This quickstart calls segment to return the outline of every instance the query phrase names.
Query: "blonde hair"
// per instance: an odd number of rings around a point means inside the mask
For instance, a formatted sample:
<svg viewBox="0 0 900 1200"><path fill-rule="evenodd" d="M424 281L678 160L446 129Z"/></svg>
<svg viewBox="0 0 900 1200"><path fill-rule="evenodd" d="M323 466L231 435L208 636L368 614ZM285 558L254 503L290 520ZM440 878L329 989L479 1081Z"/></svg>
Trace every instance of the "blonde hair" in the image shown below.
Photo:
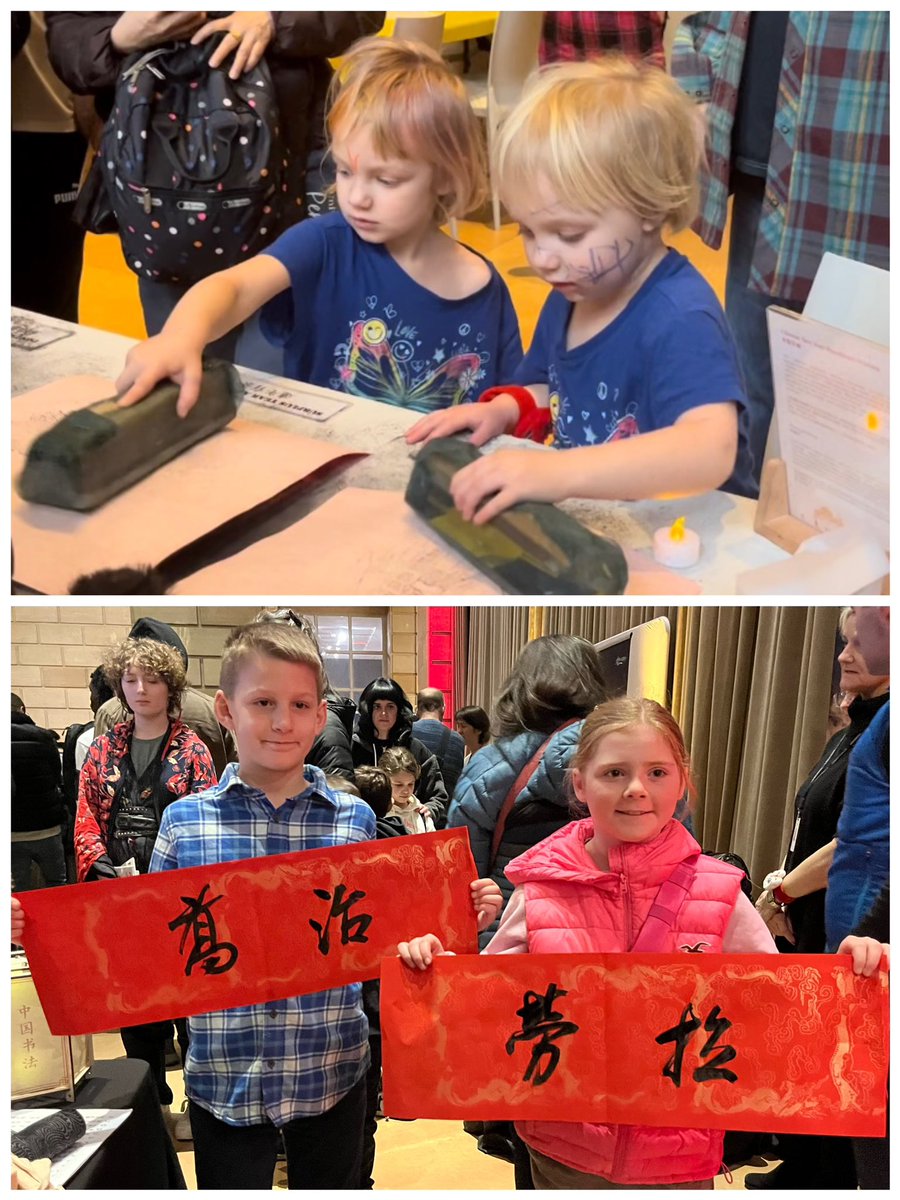
<svg viewBox="0 0 900 1200"><path fill-rule="evenodd" d="M487 193L486 155L481 131L463 85L437 53L423 44L373 36L357 42L346 55L331 82L327 128L329 143L362 129L368 132L378 155L428 163L435 171L437 191L436 218L461 217L481 204Z"/></svg>
<svg viewBox="0 0 900 1200"><path fill-rule="evenodd" d="M584 721L578 745L570 764L570 770L584 771L606 736L641 726L652 728L663 737L682 776L687 794L692 800L696 793L689 759L681 729L669 711L655 701L642 698L620 697L597 705ZM570 803L570 812L583 817L588 814L587 806L578 801Z"/></svg>
<svg viewBox="0 0 900 1200"><path fill-rule="evenodd" d="M309 666L315 674L317 699L321 701L324 695L326 686L323 663L315 644L307 633L290 624L273 621L266 621L236 628L226 639L220 671L220 689L229 697L233 696L241 669L252 656L266 656L288 662Z"/></svg>
<svg viewBox="0 0 900 1200"><path fill-rule="evenodd" d="M103 663L103 671L107 681L117 697L129 712L133 711L128 704L122 685L122 678L129 669L139 668L143 673L159 675L168 688L167 715L174 718L180 714L183 691L187 682L184 662L178 651L170 645L148 638L128 638L107 650Z"/></svg>
<svg viewBox="0 0 900 1200"><path fill-rule="evenodd" d="M670 76L660 69L612 55L596 61L550 65L539 73L499 131L492 167L504 198L528 194L540 176L567 206L599 214L610 207L622 208L640 219L668 225L674 233L688 226L698 207L700 149L692 103Z"/></svg>

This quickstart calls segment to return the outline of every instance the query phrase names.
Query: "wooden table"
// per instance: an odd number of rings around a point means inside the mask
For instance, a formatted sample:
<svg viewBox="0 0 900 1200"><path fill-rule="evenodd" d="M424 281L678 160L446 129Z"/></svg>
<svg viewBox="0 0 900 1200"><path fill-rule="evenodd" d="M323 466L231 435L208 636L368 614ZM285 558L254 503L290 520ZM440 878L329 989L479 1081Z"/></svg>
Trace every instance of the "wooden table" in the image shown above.
<svg viewBox="0 0 900 1200"><path fill-rule="evenodd" d="M315 510L345 486L401 492L406 488L414 456L404 440L405 431L419 418L419 414L388 405L268 376L272 383L289 390L312 405L339 401L342 407L323 421L279 411L246 401L241 405L240 417L340 445L350 450L364 450L369 455L334 473L280 510L260 521L250 534L242 534L225 552L230 555L268 534L276 533ZM735 594L735 578L743 570L785 560L789 555L753 531L756 502L720 491L677 501L604 502L573 500L559 505L595 532L615 538L624 548L648 551L654 530L682 515L701 538L702 556L698 565L682 574L698 583L705 594ZM89 374L114 380L120 372L132 340L122 336L13 309L12 313L32 320L48 331L57 330L61 338L33 349L12 348L12 405L17 395L67 376ZM534 453L559 453L536 445ZM420 594L429 594L423 579ZM507 444L513 439L501 438L496 443ZM208 564L197 560L195 570ZM219 552L210 561L226 556Z"/></svg>

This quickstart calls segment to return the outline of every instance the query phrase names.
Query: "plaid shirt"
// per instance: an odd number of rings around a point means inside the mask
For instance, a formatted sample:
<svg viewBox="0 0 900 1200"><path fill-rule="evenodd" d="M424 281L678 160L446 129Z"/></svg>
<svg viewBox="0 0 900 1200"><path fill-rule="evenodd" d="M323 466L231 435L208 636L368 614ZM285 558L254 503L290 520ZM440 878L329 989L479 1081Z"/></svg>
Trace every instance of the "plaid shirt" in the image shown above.
<svg viewBox="0 0 900 1200"><path fill-rule="evenodd" d="M368 1064L368 1023L360 1004L361 985L355 984L308 995L201 1015L190 1018L190 1046L185 1067L186 1092L191 1099L230 1125L284 1124L296 1118L321 1114L334 1106L360 1079ZM360 842L375 838L375 815L362 800L329 789L321 770L307 764L304 774L308 787L276 809L263 793L242 783L238 764L228 764L218 785L172 805L165 811L150 868L154 872Z"/></svg>
<svg viewBox="0 0 900 1200"><path fill-rule="evenodd" d="M666 17L665 12L598 12L594 11L560 12L545 12L539 54L540 64L564 61L582 61L611 52L619 52L632 59L641 59L664 69L663 33Z"/></svg>
<svg viewBox="0 0 900 1200"><path fill-rule="evenodd" d="M889 261L889 12L790 12L782 60L780 84L763 203L750 272L750 288L793 301L805 301L823 254L828 251L887 269ZM671 70L683 88L699 102L708 102L707 172L703 181L701 213L693 227L708 245L719 247L725 226L731 164L731 138L750 19L748 12L705 12L687 18L675 35Z"/></svg>

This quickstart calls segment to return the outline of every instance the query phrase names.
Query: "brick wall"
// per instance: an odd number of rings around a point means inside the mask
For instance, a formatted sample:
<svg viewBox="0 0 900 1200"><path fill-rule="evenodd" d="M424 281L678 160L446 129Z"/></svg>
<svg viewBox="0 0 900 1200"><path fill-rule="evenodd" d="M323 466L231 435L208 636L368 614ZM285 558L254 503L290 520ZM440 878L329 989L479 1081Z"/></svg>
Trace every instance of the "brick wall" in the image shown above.
<svg viewBox="0 0 900 1200"><path fill-rule="evenodd" d="M187 647L190 659L188 677L191 685L212 693L217 686L223 644L230 629L254 617L258 608L241 606L170 606L148 607L72 606L46 607L13 605L11 629L11 687L22 697L27 710L38 725L62 731L71 723L90 719L88 682L91 672L100 662L107 646L125 637L138 616L152 617L172 624ZM414 702L420 673L423 682L427 675L425 626L420 643L423 659L420 668L417 609L396 607L387 610L388 661L391 672ZM298 611L314 614L345 613L348 609L318 608L297 604ZM368 608L354 611L383 614L386 610Z"/></svg>

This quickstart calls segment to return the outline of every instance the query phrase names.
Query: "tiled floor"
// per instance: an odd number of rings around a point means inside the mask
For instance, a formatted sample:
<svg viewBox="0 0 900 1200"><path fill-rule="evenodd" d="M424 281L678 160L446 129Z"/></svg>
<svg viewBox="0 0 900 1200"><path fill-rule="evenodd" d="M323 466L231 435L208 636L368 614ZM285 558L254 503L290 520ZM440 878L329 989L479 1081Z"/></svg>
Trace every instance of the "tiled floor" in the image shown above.
<svg viewBox="0 0 900 1200"><path fill-rule="evenodd" d="M474 1139L464 1132L460 1122L425 1120L409 1122L381 1120L378 1125L374 1177L377 1190L460 1190L471 1191L512 1190L514 1185L512 1165L479 1152ZM109 1033L94 1036L94 1054L97 1059L121 1058L123 1050L118 1034ZM178 1157L189 1188L196 1189L192 1143L176 1142ZM733 1173L730 1183L721 1175L716 1180L716 1189L740 1189L746 1172L766 1169L766 1164L760 1159L755 1166L744 1167ZM172 1125L179 1111L184 1095L182 1071L170 1070L166 1077L175 1097L172 1107ZM287 1189L286 1174L280 1163L276 1170L273 1186L277 1189Z"/></svg>

